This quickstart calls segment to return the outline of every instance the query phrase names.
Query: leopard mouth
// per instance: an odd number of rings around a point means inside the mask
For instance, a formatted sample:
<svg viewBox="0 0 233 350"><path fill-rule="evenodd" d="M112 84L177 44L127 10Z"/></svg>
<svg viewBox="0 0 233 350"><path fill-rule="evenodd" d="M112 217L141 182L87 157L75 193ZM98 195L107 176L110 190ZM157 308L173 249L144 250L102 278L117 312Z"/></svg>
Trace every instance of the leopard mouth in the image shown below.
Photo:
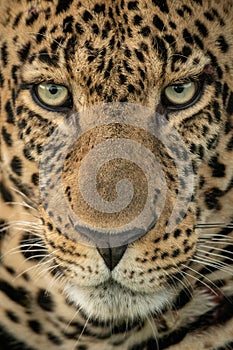
<svg viewBox="0 0 233 350"><path fill-rule="evenodd" d="M137 320L145 320L149 315L158 314L166 306L171 303L173 298L170 290L168 289L162 288L156 292L151 293L143 292L137 292L122 284L111 277L108 280L96 286L90 287L81 287L70 283L66 285L65 292L70 300L78 309L82 310L82 314L86 315L86 318L90 318L98 322L110 323L117 323L126 321L133 322Z"/></svg>

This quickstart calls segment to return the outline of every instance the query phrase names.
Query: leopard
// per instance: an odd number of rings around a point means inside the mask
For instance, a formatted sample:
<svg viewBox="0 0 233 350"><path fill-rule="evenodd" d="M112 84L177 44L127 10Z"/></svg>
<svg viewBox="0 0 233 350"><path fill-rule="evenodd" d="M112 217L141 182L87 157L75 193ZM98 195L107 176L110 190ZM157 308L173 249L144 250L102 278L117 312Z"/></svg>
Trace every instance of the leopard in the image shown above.
<svg viewBox="0 0 233 350"><path fill-rule="evenodd" d="M163 350L233 350L233 52L233 0L81 0L0 0L0 141L0 350L7 350Z"/></svg>

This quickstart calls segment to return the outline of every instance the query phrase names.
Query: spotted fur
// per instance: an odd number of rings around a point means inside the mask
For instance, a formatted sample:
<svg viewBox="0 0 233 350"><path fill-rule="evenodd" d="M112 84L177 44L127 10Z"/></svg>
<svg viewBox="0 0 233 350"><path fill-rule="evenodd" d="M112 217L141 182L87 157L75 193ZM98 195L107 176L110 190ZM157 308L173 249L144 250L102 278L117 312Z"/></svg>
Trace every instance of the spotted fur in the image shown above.
<svg viewBox="0 0 233 350"><path fill-rule="evenodd" d="M0 349L15 350L69 349L84 350L143 350L147 349L196 350L214 350L233 349L233 282L232 278L233 244L232 238L233 194L233 10L232 0L192 0L188 1L128 0L83 0L0 0L0 60L1 156L0 191L1 199L0 224ZM174 161L165 155L164 146L139 128L128 128L117 121L102 128L95 127L85 134L73 145L65 161L63 183L65 196L74 211L80 212L82 204L75 181L76 170L84 156L101 141L116 137L133 139L151 149L161 162L168 186L168 194L163 212L158 222L127 246L112 248L89 245L72 236L70 227L56 216L56 210L49 212L39 190L40 178L39 164L43 160L45 147L53 138L59 126L64 124L67 118L106 104L111 112L119 102L125 106L136 105L165 116L169 127L177 131L191 157L194 177L194 193L174 230L165 230L176 199L178 183ZM193 103L182 108L170 108L164 101L163 94L165 87L193 80L203 87ZM68 87L71 97L63 108L46 108L35 98L34 87L43 82L50 82ZM101 222L111 231L116 224L127 219L128 211L117 220L113 215L99 216L88 208L81 213L90 226ZM139 188L139 197L132 209L136 211L144 192L138 173L133 171L132 179ZM100 175L100 182L112 184L112 179L104 169ZM126 164L114 164L118 171L126 171ZM103 191L102 195L111 201L114 194ZM76 154L77 149L81 150L78 158ZM96 116L103 111L98 109Z"/></svg>

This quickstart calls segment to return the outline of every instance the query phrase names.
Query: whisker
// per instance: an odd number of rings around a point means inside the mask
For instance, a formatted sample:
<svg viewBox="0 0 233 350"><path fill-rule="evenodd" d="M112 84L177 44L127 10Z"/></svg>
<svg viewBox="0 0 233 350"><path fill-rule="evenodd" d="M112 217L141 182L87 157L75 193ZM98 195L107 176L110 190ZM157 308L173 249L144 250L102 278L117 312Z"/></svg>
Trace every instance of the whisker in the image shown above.
<svg viewBox="0 0 233 350"><path fill-rule="evenodd" d="M192 258L191 260L197 262L203 266L206 267L205 265L207 265L214 268L218 268L217 269L228 273L229 271L232 275L232 271L229 267L229 265L221 264L217 262L213 259L205 259L205 257L198 254L196 258ZM209 270L210 273L214 272L210 270Z"/></svg>
<svg viewBox="0 0 233 350"><path fill-rule="evenodd" d="M45 265L49 263L48 261L43 261L45 262L40 261L40 262L32 266L31 266L25 270L24 270L18 274L17 275L14 279L13 281L14 281L19 278L25 273L27 273L34 269L38 269L39 268L43 266L41 265ZM30 258L29 258L23 262L19 267L19 268L22 267L25 262L30 260ZM47 259L47 256L37 256L39 257L43 257L43 260ZM35 279L34 280L35 282Z"/></svg>
<svg viewBox="0 0 233 350"><path fill-rule="evenodd" d="M233 272L229 265L223 263L215 262L217 261L211 258L205 259L206 258L198 254L197 258L202 260L198 263L207 264L212 267L222 271L228 274L233 275ZM210 271L211 274L214 271Z"/></svg>
<svg viewBox="0 0 233 350"><path fill-rule="evenodd" d="M209 228L213 228L217 227L215 228L221 227L227 225L223 222L213 222L211 223L197 223L195 227L198 228L205 228L205 227Z"/></svg>
<svg viewBox="0 0 233 350"><path fill-rule="evenodd" d="M151 316L151 320L149 316L146 317L146 318L149 324L153 334L154 338L156 342L156 346L157 350L159 350L158 335L156 332L157 327L156 326L154 323L153 325L154 321L154 320Z"/></svg>
<svg viewBox="0 0 233 350"><path fill-rule="evenodd" d="M211 252L212 251L207 251L203 249L197 248L197 251L203 253L214 256L222 258L224 258L224 256L220 254ZM219 248L216 250L229 254L229 251L225 249L221 249ZM228 260L233 262L233 258L231 258L227 256L227 258ZM231 251L231 255L233 256L233 254Z"/></svg>
<svg viewBox="0 0 233 350"><path fill-rule="evenodd" d="M217 295L217 292L201 279L198 279L197 277L190 274L185 271L182 270L181 273L183 273L192 278L200 283L201 283L213 293L216 295ZM205 276L201 274L197 271L193 269L189 266L183 264L181 265L185 268L187 268L196 274L200 276L200 277L205 279L211 284L215 287L216 287L214 283Z"/></svg>
<svg viewBox="0 0 233 350"><path fill-rule="evenodd" d="M77 342L76 342L74 347L73 350L75 350L86 329L89 321L91 319L91 315L89 315L86 321L80 334L77 340Z"/></svg>

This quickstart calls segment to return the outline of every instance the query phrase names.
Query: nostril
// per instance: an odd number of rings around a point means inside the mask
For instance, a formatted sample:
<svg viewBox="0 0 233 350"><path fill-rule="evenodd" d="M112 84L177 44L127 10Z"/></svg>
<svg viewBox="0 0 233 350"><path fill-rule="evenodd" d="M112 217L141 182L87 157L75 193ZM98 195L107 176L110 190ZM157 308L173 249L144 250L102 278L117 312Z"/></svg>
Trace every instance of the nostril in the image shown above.
<svg viewBox="0 0 233 350"><path fill-rule="evenodd" d="M124 254L127 248L127 245L117 247L109 248L96 248L103 259L110 271L112 271L120 261Z"/></svg>

